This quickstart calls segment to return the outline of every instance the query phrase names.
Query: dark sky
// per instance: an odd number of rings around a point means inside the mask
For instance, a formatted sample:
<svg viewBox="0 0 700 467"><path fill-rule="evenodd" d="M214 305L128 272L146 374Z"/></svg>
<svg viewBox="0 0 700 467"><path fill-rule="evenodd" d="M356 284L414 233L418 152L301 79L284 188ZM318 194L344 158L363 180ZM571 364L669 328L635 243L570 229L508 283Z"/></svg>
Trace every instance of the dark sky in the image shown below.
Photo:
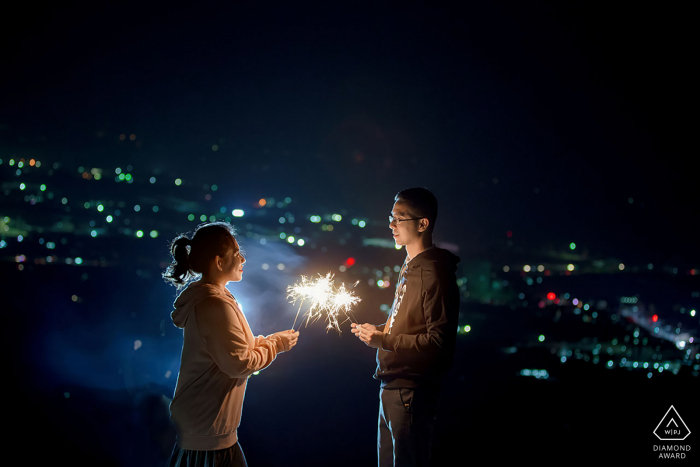
<svg viewBox="0 0 700 467"><path fill-rule="evenodd" d="M330 209L342 207L379 218L390 210L393 194L407 186L422 185L433 189L441 202L440 228L443 239L476 248L510 231L525 245L565 247L572 240L596 253L639 262L699 258L692 226L695 213L689 118L691 46L688 12L672 6L578 2L483 2L452 7L409 2L305 5L258 2L218 8L163 2L93 4L68 2L68 6L25 5L3 32L0 86L0 143L3 154L34 153L71 164L111 167L127 163L217 183L231 195L287 196ZM138 146L117 140L120 133L137 135Z"/></svg>

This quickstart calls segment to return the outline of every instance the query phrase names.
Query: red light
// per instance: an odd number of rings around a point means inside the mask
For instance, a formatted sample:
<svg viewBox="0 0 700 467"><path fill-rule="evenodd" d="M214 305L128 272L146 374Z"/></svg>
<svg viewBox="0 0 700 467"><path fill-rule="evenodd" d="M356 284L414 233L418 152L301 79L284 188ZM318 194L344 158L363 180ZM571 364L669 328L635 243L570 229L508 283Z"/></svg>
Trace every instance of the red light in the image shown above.
<svg viewBox="0 0 700 467"><path fill-rule="evenodd" d="M507 231L506 236L507 234L507 237L511 238L513 235L512 231Z"/></svg>
<svg viewBox="0 0 700 467"><path fill-rule="evenodd" d="M355 263L355 259L353 257L349 257L348 259L347 257L346 264L348 266L353 266Z"/></svg>
<svg viewBox="0 0 700 467"><path fill-rule="evenodd" d="M547 294L547 299L551 301L554 301L556 297L556 294L552 292L551 292Z"/></svg>
<svg viewBox="0 0 700 467"><path fill-rule="evenodd" d="M655 322L659 321L658 320L658 315L654 314L652 317L652 321Z"/></svg>

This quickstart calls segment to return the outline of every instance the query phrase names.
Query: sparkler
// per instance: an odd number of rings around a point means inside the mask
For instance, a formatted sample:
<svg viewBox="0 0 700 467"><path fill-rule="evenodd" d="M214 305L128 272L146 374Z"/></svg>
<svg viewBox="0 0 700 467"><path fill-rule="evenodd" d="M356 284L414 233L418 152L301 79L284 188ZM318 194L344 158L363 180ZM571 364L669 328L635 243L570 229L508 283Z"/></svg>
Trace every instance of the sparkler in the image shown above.
<svg viewBox="0 0 700 467"><path fill-rule="evenodd" d="M336 287L333 280L334 275L329 273L325 276L319 275L318 279L312 280L301 275L301 281L287 287L289 303L300 302L292 329L295 325L304 301L310 301L309 309L305 312L307 326L310 320L316 321L325 314L328 329L335 328L340 332L339 316L341 312L347 317L352 315L351 308L362 299L355 296L352 291L348 291L343 283ZM360 282L356 281L353 287Z"/></svg>

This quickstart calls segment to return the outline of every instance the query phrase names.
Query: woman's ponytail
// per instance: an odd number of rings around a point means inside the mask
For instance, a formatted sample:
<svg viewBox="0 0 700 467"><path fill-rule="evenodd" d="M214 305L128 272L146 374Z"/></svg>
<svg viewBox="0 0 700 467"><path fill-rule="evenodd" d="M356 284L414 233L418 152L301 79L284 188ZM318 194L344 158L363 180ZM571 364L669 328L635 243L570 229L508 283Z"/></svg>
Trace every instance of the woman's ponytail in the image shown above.
<svg viewBox="0 0 700 467"><path fill-rule="evenodd" d="M170 252L173 259L173 263L171 263L163 274L163 278L168 282L174 285L178 288L185 286L189 281L190 275L195 275L190 266L189 252L191 247L191 241L186 235L182 235L173 240L170 246Z"/></svg>

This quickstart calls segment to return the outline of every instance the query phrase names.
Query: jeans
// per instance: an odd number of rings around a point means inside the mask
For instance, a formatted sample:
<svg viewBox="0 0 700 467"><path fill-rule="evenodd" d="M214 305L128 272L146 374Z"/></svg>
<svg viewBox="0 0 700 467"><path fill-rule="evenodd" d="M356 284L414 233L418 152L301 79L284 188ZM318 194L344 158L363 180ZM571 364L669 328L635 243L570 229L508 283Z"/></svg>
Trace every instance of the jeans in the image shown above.
<svg viewBox="0 0 700 467"><path fill-rule="evenodd" d="M428 467L430 463L430 454L435 422L440 395L440 389L432 387L418 387L414 388L386 389L380 389L380 406L379 410L377 450L379 467Z"/></svg>

